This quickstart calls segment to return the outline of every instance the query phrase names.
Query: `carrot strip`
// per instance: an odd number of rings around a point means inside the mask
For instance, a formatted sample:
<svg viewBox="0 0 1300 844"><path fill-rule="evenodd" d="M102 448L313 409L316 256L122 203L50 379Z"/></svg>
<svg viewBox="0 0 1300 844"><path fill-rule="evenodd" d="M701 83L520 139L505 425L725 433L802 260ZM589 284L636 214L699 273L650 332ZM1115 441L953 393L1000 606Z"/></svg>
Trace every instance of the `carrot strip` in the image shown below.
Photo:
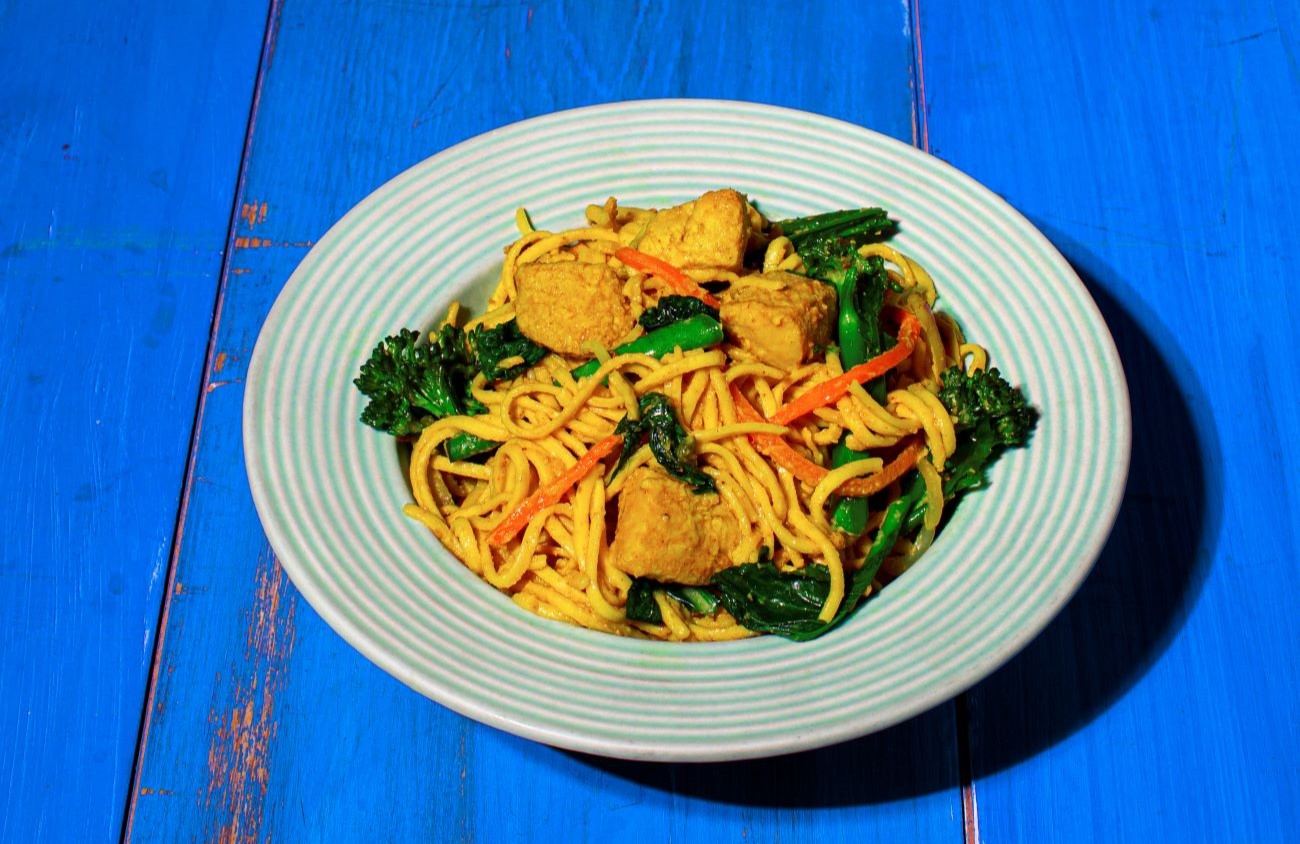
<svg viewBox="0 0 1300 844"><path fill-rule="evenodd" d="M749 434L750 439L759 451L800 480L815 486L829 471L815 464L794 450L781 436L774 434ZM766 421L745 398L736 385L732 383L730 390L739 420L743 422L762 422Z"/></svg>
<svg viewBox="0 0 1300 844"><path fill-rule="evenodd" d="M836 489L835 493L843 497L864 497L875 494L888 486L916 465L925 448L921 437L916 437L886 465L878 473L865 477L853 478Z"/></svg>
<svg viewBox="0 0 1300 844"><path fill-rule="evenodd" d="M895 458L878 473L865 477L850 479L836 489L834 494L845 497L865 497L879 492L916 465L925 447L919 437L914 439L897 454ZM775 434L750 434L750 439L761 453L805 483L814 486L828 474L828 470L812 462L799 453L780 436ZM766 422L733 383L729 389L741 422Z"/></svg>
<svg viewBox="0 0 1300 844"><path fill-rule="evenodd" d="M809 389L777 410L771 418L772 423L785 425L821 407L832 405L846 394L853 383L863 384L884 374L907 359L914 349L921 330L920 322L911 314L904 311L896 344L889 350Z"/></svg>
<svg viewBox="0 0 1300 844"><path fill-rule="evenodd" d="M621 247L613 254L618 260L635 270L660 277L680 294L697 298L716 309L720 307L719 300L674 266L660 259L628 247Z"/></svg>
<svg viewBox="0 0 1300 844"><path fill-rule="evenodd" d="M506 543L525 527L531 518L544 509L558 503L565 493L580 481L603 459L621 448L624 440L623 435L612 435L595 443L575 464L520 503L489 535L488 543L496 547Z"/></svg>

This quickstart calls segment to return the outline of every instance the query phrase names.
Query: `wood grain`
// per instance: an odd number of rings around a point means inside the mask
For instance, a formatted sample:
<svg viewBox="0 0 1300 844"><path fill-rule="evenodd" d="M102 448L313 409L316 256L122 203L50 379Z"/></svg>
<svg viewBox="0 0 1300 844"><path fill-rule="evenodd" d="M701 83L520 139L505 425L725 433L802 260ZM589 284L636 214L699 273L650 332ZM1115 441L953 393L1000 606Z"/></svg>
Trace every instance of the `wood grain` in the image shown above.
<svg viewBox="0 0 1300 844"><path fill-rule="evenodd" d="M1133 468L1118 526L1097 568L1068 609L1025 653L970 694L970 736L980 834L986 841L1290 841L1300 827L1300 697L1300 612L1294 443L1300 428L1291 406L1298 375L1290 362L1298 304L1290 275L1298 207L1293 189L1300 81L1293 42L1297 9L1267 2L1154 4L957 4L926 1L922 13L929 137L936 153L1003 193L1048 234L1089 284L1116 337L1131 388L1135 430Z"/></svg>
<svg viewBox="0 0 1300 844"><path fill-rule="evenodd" d="M0 12L0 319L6 346L0 357L0 500L6 514L0 533L0 604L4 654L0 672L0 841L94 841L117 837L126 799L208 332L265 11L257 2L107 4L75 0L57 7L7 2Z"/></svg>
<svg viewBox="0 0 1300 844"><path fill-rule="evenodd" d="M642 765L587 758L526 742L467 721L410 692L356 654L301 601L271 558L250 501L239 452L241 381L256 334L278 290L309 246L346 210L396 172L451 144L517 118L594 102L664 95L745 98L809 108L910 139L912 130L910 9L891 2L845 11L782 3L771 15L737 16L723 3L631 5L525 4L307 3L287 0L275 22L272 58L267 64L217 331L207 395L169 615L129 836L135 841L170 840L180 830L206 840L604 840L645 834L667 839L783 840L951 841L962 834L953 717L948 705L876 737L789 759L721 766ZM808 36L791 40L791 26Z"/></svg>

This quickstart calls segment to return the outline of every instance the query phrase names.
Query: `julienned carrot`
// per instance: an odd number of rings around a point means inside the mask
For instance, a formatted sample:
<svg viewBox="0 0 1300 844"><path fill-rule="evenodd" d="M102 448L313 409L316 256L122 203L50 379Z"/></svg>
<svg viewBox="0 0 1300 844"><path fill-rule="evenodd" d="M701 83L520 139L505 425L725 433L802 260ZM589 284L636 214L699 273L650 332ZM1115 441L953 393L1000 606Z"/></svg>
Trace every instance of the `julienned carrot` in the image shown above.
<svg viewBox="0 0 1300 844"><path fill-rule="evenodd" d="M629 247L621 247L613 254L619 261L635 270L660 277L680 294L697 298L716 309L720 307L720 301L680 270L667 262Z"/></svg>
<svg viewBox="0 0 1300 844"><path fill-rule="evenodd" d="M836 489L835 494L845 497L864 497L879 492L915 465L924 448L922 441L916 437L903 448L892 461L879 472L867 477L850 479ZM780 436L775 434L749 434L750 438L757 449L774 462L808 485L814 486L828 475L828 470L812 462L799 453ZM733 383L730 390L740 422L759 422L766 421L749 403Z"/></svg>
<svg viewBox="0 0 1300 844"><path fill-rule="evenodd" d="M887 464L878 472L869 476L851 479L837 489L836 494L845 497L863 497L872 495L882 490L915 466L924 450L924 445L921 437L915 437Z"/></svg>
<svg viewBox="0 0 1300 844"><path fill-rule="evenodd" d="M821 407L832 405L846 394L853 383L863 384L884 374L907 359L913 351L921 329L920 323L912 314L904 312L896 344L889 350L811 388L777 410L769 420L776 424L785 425Z"/></svg>
<svg viewBox="0 0 1300 844"><path fill-rule="evenodd" d="M781 436L774 434L750 434L750 439L758 450L799 479L811 485L815 485L827 474L827 470L813 463L794 450ZM742 422L762 422L766 421L753 407L733 383L730 387L730 392L737 411L737 417Z"/></svg>
<svg viewBox="0 0 1300 844"><path fill-rule="evenodd" d="M525 527L531 518L544 509L558 503L565 493L584 478L600 461L622 447L624 439L622 435L612 435L597 442L572 466L520 503L489 535L488 543L496 547L506 543Z"/></svg>

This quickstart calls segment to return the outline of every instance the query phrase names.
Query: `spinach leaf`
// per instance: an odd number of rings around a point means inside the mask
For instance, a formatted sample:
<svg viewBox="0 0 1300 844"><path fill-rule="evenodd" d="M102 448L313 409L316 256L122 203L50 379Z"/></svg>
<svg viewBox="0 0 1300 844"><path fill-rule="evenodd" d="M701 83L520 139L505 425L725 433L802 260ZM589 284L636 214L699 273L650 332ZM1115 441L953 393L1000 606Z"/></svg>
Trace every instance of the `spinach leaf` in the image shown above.
<svg viewBox="0 0 1300 844"><path fill-rule="evenodd" d="M829 592L830 575L826 566L814 563L797 572L781 572L769 558L765 548L758 561L728 568L714 575L710 583L718 588L722 604L741 626L756 632L776 634L799 641L814 638L827 626L817 618Z"/></svg>
<svg viewBox="0 0 1300 844"><path fill-rule="evenodd" d="M698 298L678 295L667 295L660 298L656 305L645 310L637 320L647 332L702 314L710 316L714 320L719 320L719 311Z"/></svg>
<svg viewBox="0 0 1300 844"><path fill-rule="evenodd" d="M654 598L654 593L661 589L665 595L682 604L690 611L697 614L709 614L716 610L719 605L719 599L706 588L677 584L666 584L647 578L634 578L629 592L625 610L630 620L662 624L662 614Z"/></svg>
<svg viewBox="0 0 1300 844"><path fill-rule="evenodd" d="M654 597L654 590L661 585L647 578L638 577L633 579L628 595L625 611L629 620L658 624L662 623L662 615Z"/></svg>
<svg viewBox="0 0 1300 844"><path fill-rule="evenodd" d="M620 459L614 470L615 475L624 467L643 439L647 439L652 453L660 464L668 473L690 485L695 493L716 492L716 487L712 478L699 469L695 462L694 442L677 419L670 400L662 393L648 392L639 399L640 417L637 421L625 416L616 427L614 433L624 436L625 442Z"/></svg>
<svg viewBox="0 0 1300 844"><path fill-rule="evenodd" d="M829 569L821 564L813 563L798 571L782 572L770 561L768 549L762 549L758 562L731 567L714 575L710 583L718 588L724 608L743 626L756 632L777 634L795 641L806 641L816 638L838 625L854 610L875 578L885 558L896 542L908 518L924 496L924 484L918 474L909 490L887 507L881 526L862 566L857 572L848 573L844 599L831 621L823 622L818 617L829 592Z"/></svg>

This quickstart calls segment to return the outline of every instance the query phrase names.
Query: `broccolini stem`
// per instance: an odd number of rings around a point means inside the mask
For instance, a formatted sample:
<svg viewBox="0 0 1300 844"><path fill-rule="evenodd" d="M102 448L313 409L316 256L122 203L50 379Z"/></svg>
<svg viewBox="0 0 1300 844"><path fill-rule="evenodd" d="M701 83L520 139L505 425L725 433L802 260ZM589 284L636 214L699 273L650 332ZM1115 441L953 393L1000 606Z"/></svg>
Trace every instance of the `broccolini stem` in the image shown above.
<svg viewBox="0 0 1300 844"><path fill-rule="evenodd" d="M648 333L637 339L612 349L613 355L632 354L645 354L658 358L671 353L674 349L691 350L705 348L720 343L723 338L723 330L720 322L707 315L700 314ZM600 368L599 360L590 360L570 372L576 380L589 377Z"/></svg>
<svg viewBox="0 0 1300 844"><path fill-rule="evenodd" d="M894 225L883 208L850 209L779 221L777 225L783 235L795 242L797 248L800 241L815 235L824 235L848 239L861 236L882 234L891 231Z"/></svg>

